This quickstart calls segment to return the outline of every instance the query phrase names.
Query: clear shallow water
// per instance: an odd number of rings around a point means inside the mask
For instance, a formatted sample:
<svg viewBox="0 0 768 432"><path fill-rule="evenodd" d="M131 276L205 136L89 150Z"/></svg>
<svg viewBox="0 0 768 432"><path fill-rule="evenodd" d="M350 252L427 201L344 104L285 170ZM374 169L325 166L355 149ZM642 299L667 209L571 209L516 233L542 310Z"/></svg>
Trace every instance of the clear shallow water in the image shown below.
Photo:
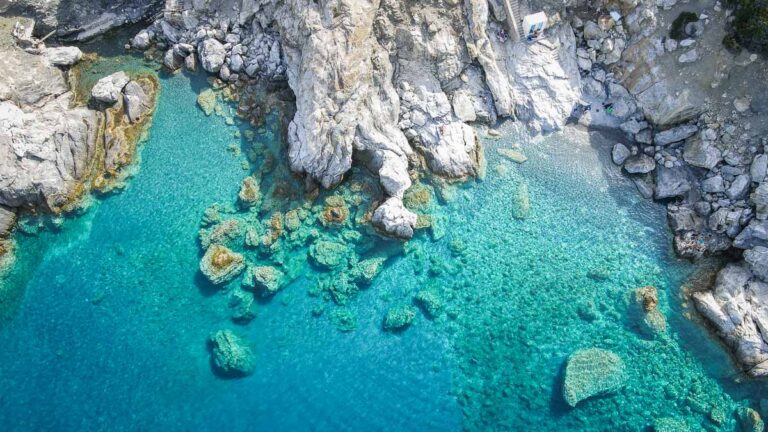
<svg viewBox="0 0 768 432"><path fill-rule="evenodd" d="M484 181L458 186L438 210L445 221L445 237L435 242L424 232L407 246L407 255L392 260L371 286L346 306L357 315L357 330L339 333L325 317L311 317L318 300L307 295L313 275L309 273L258 308L258 317L245 327L231 323L227 297L202 280L197 270L200 254L197 238L202 213L212 202L233 203L244 175L243 158L230 150L238 126L226 126L220 117L206 118L195 105L196 92L206 83L202 77L163 78L160 102L138 172L123 192L96 202L84 216L68 220L57 232L19 238L19 263L5 290L21 293L20 301L4 303L14 316L0 326L0 422L6 430L459 430L640 430L660 417L682 418L694 428L720 429L706 418L714 406L726 412L725 430L733 430L733 402L722 386L731 386L726 358L701 330L682 318L676 289L692 269L671 257L662 208L646 203L609 165L599 163L586 135L553 136L536 143L514 134L487 145L488 172ZM559 394L561 364L574 349L593 346L610 349L622 356L628 367L628 385L617 394L567 409ZM219 379L212 373L205 341L209 333L229 327L255 342L258 368L253 376L237 380ZM447 310L432 322L419 313L412 327L400 335L381 332L381 319L390 306L410 303L416 292L426 287L440 294ZM631 311L632 289L649 284L659 287L669 328L667 335L650 338L640 332ZM530 161L517 166L496 155L495 147L520 143ZM515 192L526 182L531 204L528 219L514 219ZM273 120L255 141L272 145L280 126Z"/></svg>

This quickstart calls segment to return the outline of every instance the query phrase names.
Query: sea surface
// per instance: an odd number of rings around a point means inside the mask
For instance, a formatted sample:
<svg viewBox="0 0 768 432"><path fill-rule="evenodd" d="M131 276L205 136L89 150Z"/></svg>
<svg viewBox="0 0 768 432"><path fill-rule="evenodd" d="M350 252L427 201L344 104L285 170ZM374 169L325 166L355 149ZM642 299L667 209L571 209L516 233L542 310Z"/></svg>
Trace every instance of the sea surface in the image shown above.
<svg viewBox="0 0 768 432"><path fill-rule="evenodd" d="M340 332L317 304L324 301L311 286L318 270L310 264L273 298L258 303L256 318L245 326L232 322L228 295L240 282L213 288L197 270L202 253L198 235L204 211L214 203L234 206L242 180L264 161L247 159L248 149L280 148L282 124L278 114L268 115L252 141L245 138L249 125L226 119L232 109L224 104L224 114L207 117L196 105L197 94L209 85L202 75L162 76L158 108L134 174L120 192L96 198L82 214L55 221L27 220L18 235L18 265L2 284L0 340L0 428L4 431L370 431L533 430L540 431L643 430L660 421L689 425L691 430L736 430L735 410L742 405L757 408L762 383L740 384L726 353L690 315L679 289L696 268L673 257L663 207L644 200L606 158L613 141L598 134L574 130L535 139L507 124L498 140L483 136L487 166L482 178L455 185L422 184L430 191L433 228L420 231L407 245L377 239L373 249L387 247L389 259L376 279L343 306L357 319L354 331ZM562 365L574 350L593 347L614 351L626 364L626 383L618 392L569 407L562 398ZM253 343L257 366L253 375L238 379L222 378L212 370L207 338L219 329L231 329ZM412 304L416 293L426 289L440 298L444 308L432 319L420 310L409 329L395 333L382 330L382 319L390 307ZM649 332L638 312L633 290L649 284L658 288L666 330ZM106 58L90 70L95 77L123 67L149 70L136 59ZM529 158L521 165L498 154L497 148L517 149Z"/></svg>

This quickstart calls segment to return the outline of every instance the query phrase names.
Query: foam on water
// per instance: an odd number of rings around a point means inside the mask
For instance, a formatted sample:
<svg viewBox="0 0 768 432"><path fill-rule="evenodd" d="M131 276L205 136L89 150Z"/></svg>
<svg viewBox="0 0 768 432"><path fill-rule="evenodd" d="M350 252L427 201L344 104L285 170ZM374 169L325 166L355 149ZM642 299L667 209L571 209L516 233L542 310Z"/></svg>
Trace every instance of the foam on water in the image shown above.
<svg viewBox="0 0 768 432"><path fill-rule="evenodd" d="M735 403L723 387L740 398L748 394L732 387L728 360L702 330L682 317L677 289L693 268L671 256L662 208L644 201L621 175L599 158L608 142L577 131L533 141L510 130L500 141L485 141L488 164L486 179L447 189L435 216L446 222L440 235L419 234L348 307L358 318L355 332L339 333L326 317L312 318L318 299L309 296L315 276L312 267L271 301L258 304L257 318L245 327L232 324L225 294L206 284L199 273L198 229L204 210L214 202L234 204L243 177L245 157L227 149L240 126L227 126L220 117L206 117L195 105L196 94L206 85L203 77L174 76L162 79L159 105L139 169L125 191L97 201L85 216L69 219L61 227L32 236L19 235L19 264L6 282L2 303L5 319L0 328L0 424L7 430L440 430L639 430L664 416L682 419L694 428L732 429ZM609 348L627 364L627 383L619 393L568 408L559 393L563 360L577 348ZM234 381L213 375L205 342L210 332L230 327L254 342L258 364L253 376ZM411 328L397 335L381 331L382 319L389 307L410 303L424 288L439 296L444 308L433 321L420 312ZM632 313L634 288L649 285L658 286L668 331L649 337ZM519 166L498 156L494 148L518 144L530 160ZM273 145L281 124L271 116L256 145ZM713 411L726 413L722 426L710 420ZM525 187L531 208L521 210Z"/></svg>

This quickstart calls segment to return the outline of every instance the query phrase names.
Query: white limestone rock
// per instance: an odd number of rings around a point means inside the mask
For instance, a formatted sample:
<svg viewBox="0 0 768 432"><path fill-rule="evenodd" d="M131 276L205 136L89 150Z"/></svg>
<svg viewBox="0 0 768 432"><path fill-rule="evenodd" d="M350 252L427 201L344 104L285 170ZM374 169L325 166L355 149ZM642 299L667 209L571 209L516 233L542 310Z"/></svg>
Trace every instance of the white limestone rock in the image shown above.
<svg viewBox="0 0 768 432"><path fill-rule="evenodd" d="M210 73L218 73L224 64L226 57L226 51L223 45L217 40L213 38L207 38L198 45L198 50L200 59L200 63L204 70Z"/></svg>
<svg viewBox="0 0 768 432"><path fill-rule="evenodd" d="M83 53L78 47L65 46L63 47L56 47L46 48L44 51L44 55L50 64L55 66L66 67L74 65L81 60Z"/></svg>
<svg viewBox="0 0 768 432"><path fill-rule="evenodd" d="M377 227L389 235L403 239L410 239L413 235L413 230L417 221L417 215L406 208L400 198L391 197L379 206L374 212L372 219L372 223Z"/></svg>
<svg viewBox="0 0 768 432"><path fill-rule="evenodd" d="M120 71L101 79L95 84L91 92L92 97L98 101L109 104L113 104L117 102L123 89L130 79L126 73L122 71Z"/></svg>

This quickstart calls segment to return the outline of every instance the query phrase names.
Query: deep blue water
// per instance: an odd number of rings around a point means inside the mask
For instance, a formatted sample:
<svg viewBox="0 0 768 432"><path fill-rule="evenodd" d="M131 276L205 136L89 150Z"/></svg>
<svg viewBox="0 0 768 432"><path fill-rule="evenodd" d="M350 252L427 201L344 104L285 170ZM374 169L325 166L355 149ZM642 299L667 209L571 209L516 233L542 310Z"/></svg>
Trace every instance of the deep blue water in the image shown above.
<svg viewBox="0 0 768 432"><path fill-rule="evenodd" d="M7 431L56 430L310 430L323 431L416 430L641 430L663 416L684 420L694 429L733 430L732 411L747 393L733 382L728 359L700 327L684 318L678 288L694 268L673 258L662 207L644 201L611 165L600 161L611 142L579 131L532 141L510 129L500 141L484 140L488 165L485 179L448 187L441 205L432 210L445 221L445 235L437 240L423 232L348 306L358 318L357 330L342 334L324 317L311 317L318 300L307 295L312 270L258 308L258 317L245 327L231 323L227 296L205 283L197 271L201 253L197 238L203 211L213 203L233 203L249 166L230 147L242 126L227 126L221 117L206 117L194 104L205 79L181 75L163 78L158 109L136 173L124 191L96 201L82 216L68 219L57 232L44 231L35 236L18 235L19 263L3 288L21 293L18 306L0 328L0 426ZM629 366L626 388L610 397L587 401L575 409L567 408L559 395L562 362L575 349L595 346L615 351ZM205 338L220 328L231 328L255 343L257 372L244 379L221 379L212 372ZM410 303L415 292L427 287L441 294L448 312L432 322L419 313L412 327L400 334L383 333L380 320L390 306ZM657 285L669 330L654 339L640 333L630 313L634 287ZM501 158L494 149L518 145L531 160L520 166ZM528 191L531 212L526 219L515 219L516 198L523 183ZM279 133L279 123L272 116L257 140L274 140ZM713 407L728 414L721 426L708 419Z"/></svg>

